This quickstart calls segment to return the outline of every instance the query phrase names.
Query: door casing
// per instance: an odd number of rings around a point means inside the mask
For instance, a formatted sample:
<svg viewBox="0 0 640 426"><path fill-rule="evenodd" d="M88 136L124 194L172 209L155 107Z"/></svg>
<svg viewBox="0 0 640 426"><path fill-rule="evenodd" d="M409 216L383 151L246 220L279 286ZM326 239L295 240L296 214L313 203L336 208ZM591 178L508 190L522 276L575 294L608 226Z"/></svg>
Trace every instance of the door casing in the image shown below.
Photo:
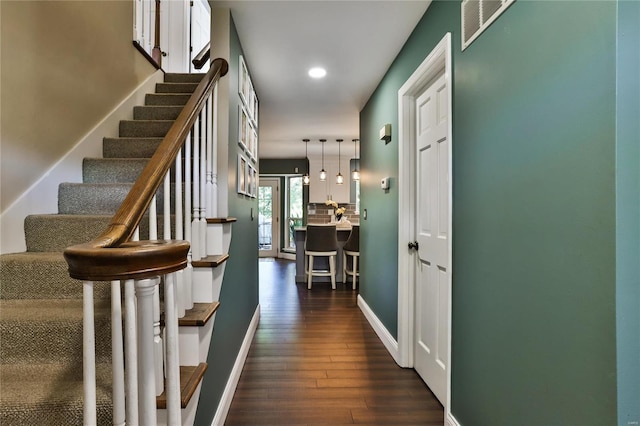
<svg viewBox="0 0 640 426"><path fill-rule="evenodd" d="M444 72L447 86L448 106L448 115L449 169L452 173L453 148L452 125L452 73L451 50L451 33L446 33L442 40L438 43L421 64L398 91L399 121L399 172L398 181L399 195L398 240L398 350L396 361L401 367L414 368L415 280L415 265L414 257L407 248L407 244L414 240L416 230L415 217L415 205L416 167L415 162L416 130L416 115L415 100L428 86L433 79ZM450 352L451 344L451 306L450 304L448 323L448 355L447 394L445 408L445 418L450 418L451 372ZM452 253L453 230L452 225L452 177L449 181L449 245L448 249L449 263L453 274Z"/></svg>

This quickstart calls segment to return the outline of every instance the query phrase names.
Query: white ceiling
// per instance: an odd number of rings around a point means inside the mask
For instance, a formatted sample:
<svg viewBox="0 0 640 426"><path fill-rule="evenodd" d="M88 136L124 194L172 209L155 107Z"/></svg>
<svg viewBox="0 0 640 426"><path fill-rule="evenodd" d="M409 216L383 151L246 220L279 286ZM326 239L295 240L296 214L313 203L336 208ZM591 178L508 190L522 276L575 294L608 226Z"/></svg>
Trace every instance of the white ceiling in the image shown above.
<svg viewBox="0 0 640 426"><path fill-rule="evenodd" d="M305 150L302 138L309 138L309 157L321 154L319 138L326 138L325 154L337 154L337 137L349 141L341 149L353 153L352 139L359 138L359 113L429 5L430 1L340 1L291 0L287 1L223 1L213 0L212 7L230 7L260 104L259 129L259 158L287 158L304 157ZM323 66L327 71L327 76L320 80L312 80L306 72L313 66Z"/></svg>

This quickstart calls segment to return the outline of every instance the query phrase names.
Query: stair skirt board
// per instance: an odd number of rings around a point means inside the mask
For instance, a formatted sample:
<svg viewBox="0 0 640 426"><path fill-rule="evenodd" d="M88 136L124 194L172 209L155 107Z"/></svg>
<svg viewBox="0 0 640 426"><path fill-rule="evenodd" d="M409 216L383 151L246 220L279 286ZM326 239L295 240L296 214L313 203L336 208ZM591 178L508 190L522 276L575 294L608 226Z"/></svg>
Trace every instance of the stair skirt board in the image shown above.
<svg viewBox="0 0 640 426"><path fill-rule="evenodd" d="M220 426L224 424L230 408L233 398L236 389L252 342L259 323L260 315L260 305L258 304L255 311L244 338L221 398L213 420L210 426Z"/></svg>

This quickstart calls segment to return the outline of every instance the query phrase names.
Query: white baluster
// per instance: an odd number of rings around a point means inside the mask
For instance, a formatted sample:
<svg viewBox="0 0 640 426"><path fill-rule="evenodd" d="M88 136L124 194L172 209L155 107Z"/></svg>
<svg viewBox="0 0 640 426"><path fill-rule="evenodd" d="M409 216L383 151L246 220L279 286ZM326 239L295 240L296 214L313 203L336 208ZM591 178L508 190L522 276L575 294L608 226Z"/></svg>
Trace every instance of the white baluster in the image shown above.
<svg viewBox="0 0 640 426"><path fill-rule="evenodd" d="M179 357L178 323L176 299L175 295L176 291L175 285L176 281L176 273L165 275L165 294L164 298L165 308L165 328L166 366L167 386L166 390L167 422L170 425L177 425L181 424L180 386Z"/></svg>
<svg viewBox="0 0 640 426"><path fill-rule="evenodd" d="M192 203L191 160L191 133L189 133L185 141L185 171L184 176L185 180L184 189L184 239L192 243L191 215ZM178 289L183 293L183 303L186 309L190 309L193 307L192 284L192 266L191 266L193 247L191 246L187 256L187 267L184 273L184 286Z"/></svg>
<svg viewBox="0 0 640 426"><path fill-rule="evenodd" d="M137 329L135 290L134 280L127 280L124 282L125 292L125 356L126 367L125 371L126 385L126 415L127 423L131 425L138 425L138 373L137 366L138 362L137 351L137 339L136 335Z"/></svg>
<svg viewBox="0 0 640 426"><path fill-rule="evenodd" d="M83 381L84 403L83 413L84 417L84 424L93 425L97 424L96 401L96 383L95 348L95 335L94 314L93 291L93 282L86 280L83 284Z"/></svg>
<svg viewBox="0 0 640 426"><path fill-rule="evenodd" d="M154 313L153 302L154 288L158 286L159 278L154 278L135 281L135 290L137 302L137 328L138 350L138 379L139 401L138 405L139 411L139 420L141 425L156 425L156 398L154 356Z"/></svg>
<svg viewBox="0 0 640 426"><path fill-rule="evenodd" d="M182 213L184 192L182 184L182 149L180 149L177 154L175 165L175 228L176 240L181 240L184 238L183 229L183 217ZM185 308L183 288L184 286L184 274L182 270L177 273L177 287L176 294L178 310L178 317L181 318L185 316Z"/></svg>
<svg viewBox="0 0 640 426"><path fill-rule="evenodd" d="M206 111L207 111L206 128L206 143L207 147L206 162L206 217L214 217L212 208L213 204L213 163L212 165L213 157L213 135L212 131L213 123L212 107L213 109L212 95L207 98ZM207 251L207 254L212 254Z"/></svg>
<svg viewBox="0 0 640 426"><path fill-rule="evenodd" d="M163 236L164 240L171 240L171 205L170 182L170 175L171 174L167 173L164 180L164 194L163 217Z"/></svg>
<svg viewBox="0 0 640 426"><path fill-rule="evenodd" d="M201 119L200 122L203 127L201 130L201 144L200 167L200 195L199 218L199 235L200 239L199 246L201 259L207 256L206 249L206 231L207 227L206 218L206 177L207 141L207 127L208 127L206 111L202 110L200 114Z"/></svg>
<svg viewBox="0 0 640 426"><path fill-rule="evenodd" d="M192 259L197 261L201 259L200 237L199 233L200 205L200 121L199 116L195 122L193 129L194 136L193 141L193 160L192 164L193 168L193 180L192 225L191 229L192 235L191 245Z"/></svg>
<svg viewBox="0 0 640 426"><path fill-rule="evenodd" d="M155 379L155 388L156 396L160 396L164 390L164 374L163 367L164 363L163 354L163 344L161 335L160 316L161 318L160 307L160 303L159 286L155 286L153 293L153 332Z"/></svg>
<svg viewBox="0 0 640 426"><path fill-rule="evenodd" d="M125 390L124 367L124 353L122 327L122 313L121 290L121 285L120 281L111 281L111 319L112 353L113 397L113 425L124 426L126 421L125 412Z"/></svg>
<svg viewBox="0 0 640 426"><path fill-rule="evenodd" d="M218 84L216 83L213 92L213 120L212 139L213 143L211 165L212 163L212 184L211 207L211 212L210 217L218 217L218 203L217 172L218 142Z"/></svg>
<svg viewBox="0 0 640 426"><path fill-rule="evenodd" d="M157 240L157 219L156 198L155 194L149 207L149 240Z"/></svg>

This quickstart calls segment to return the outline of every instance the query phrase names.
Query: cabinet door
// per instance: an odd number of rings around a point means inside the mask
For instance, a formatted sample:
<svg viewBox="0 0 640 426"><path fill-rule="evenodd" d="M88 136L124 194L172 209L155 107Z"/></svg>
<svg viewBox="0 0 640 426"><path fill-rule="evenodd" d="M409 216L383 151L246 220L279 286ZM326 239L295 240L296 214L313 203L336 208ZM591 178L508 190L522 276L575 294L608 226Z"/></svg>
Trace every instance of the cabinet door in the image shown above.
<svg viewBox="0 0 640 426"><path fill-rule="evenodd" d="M324 168L327 173L327 180L324 182L320 181L319 176L322 166L322 160L309 159L310 167L310 174L309 201L312 203L321 203L330 198L339 203L349 203L350 189L349 181L350 177L349 164L349 159L342 159L342 163L340 171L345 178L345 183L341 185L337 185L335 179L338 172L338 159L331 158L329 159L325 158L324 164Z"/></svg>

